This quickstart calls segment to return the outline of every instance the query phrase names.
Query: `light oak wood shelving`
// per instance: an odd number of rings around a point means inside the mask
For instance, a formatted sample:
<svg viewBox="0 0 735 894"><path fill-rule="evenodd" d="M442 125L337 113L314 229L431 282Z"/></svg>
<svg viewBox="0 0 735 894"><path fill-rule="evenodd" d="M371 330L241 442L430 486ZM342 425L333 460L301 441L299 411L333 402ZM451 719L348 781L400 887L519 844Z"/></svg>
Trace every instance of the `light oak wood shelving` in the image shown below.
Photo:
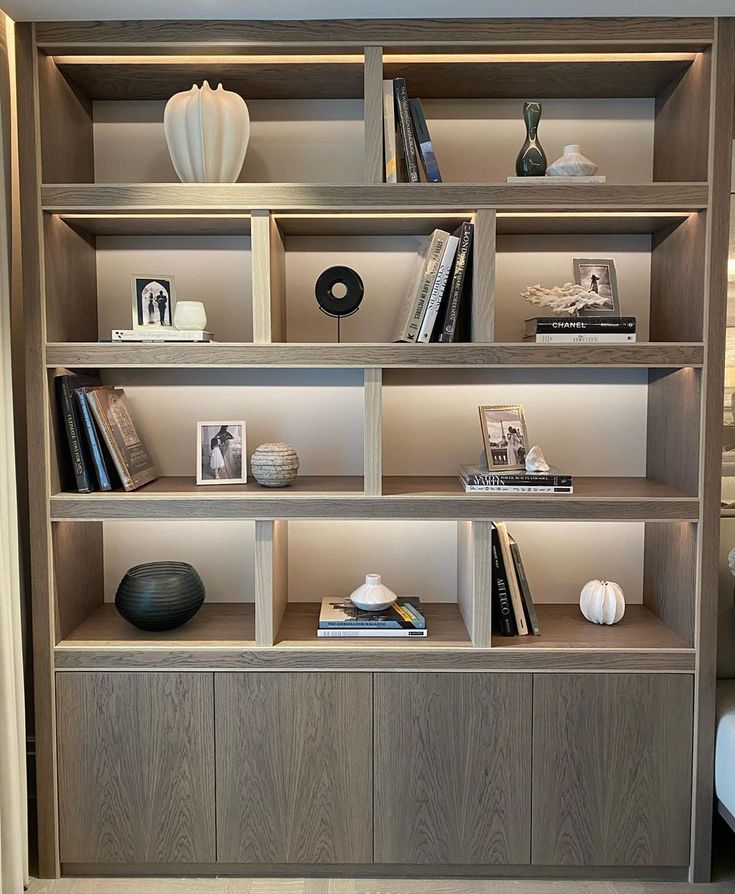
<svg viewBox="0 0 735 894"><path fill-rule="evenodd" d="M709 872L721 413L731 115L735 85L735 19L608 19L406 22L124 22L19 24L17 31L23 263L29 439L36 731L41 875L81 872L218 870L225 858L251 865L385 864L398 874L422 874L441 864L478 874L535 871L607 873L705 879ZM362 476L301 477L288 491L270 493L254 485L198 489L190 477L164 477L133 493L74 494L60 489L48 375L55 367L99 371L108 378L175 376L202 384L211 370L361 368L364 411ZM400 376L429 379L432 370L495 370L504 377L586 367L613 378L615 370L634 369L647 390L645 477L576 477L573 496L465 495L454 476L389 476L383 466L383 397ZM655 102L651 182L594 185L486 182L382 184L382 78L406 76L410 93L431 99L516 99L543 89L545 98L651 98ZM363 99L364 175L360 183L95 183L93 100L161 100L205 77L253 99ZM319 344L290 342L286 324L286 259L292 237L420 235L470 219L476 224L472 343L447 345ZM457 601L427 604L428 640L320 640L314 635L318 605L289 599L289 520L451 520L457 529ZM496 342L495 265L499 236L650 236L650 340L628 345L538 345ZM97 239L157 235L249 238L252 257L252 341L203 345L98 343ZM585 623L574 604L538 604L541 637L493 636L491 610L491 520L639 523L643 542L643 605L628 605L624 621L610 630ZM166 634L146 634L128 626L104 600L105 525L119 521L213 518L255 520L253 603L207 603L188 625ZM620 755L622 777L642 780L629 813L596 770ZM178 778L162 769L161 791L136 793L144 773L175 747ZM376 803L401 821L388 837L375 833ZM396 803L390 772L419 784ZM550 843L549 815L553 826L572 830L561 850ZM470 825L454 815L458 792L480 792L465 799ZM137 829L160 826L167 826L152 850ZM242 792L257 821L243 835ZM129 763L98 758L113 748L132 758ZM511 745L519 754L511 764L495 755ZM237 762L218 746L237 742ZM317 803L323 823L313 824L309 810ZM570 770L559 779L559 753ZM624 720L609 719L624 702Z"/></svg>

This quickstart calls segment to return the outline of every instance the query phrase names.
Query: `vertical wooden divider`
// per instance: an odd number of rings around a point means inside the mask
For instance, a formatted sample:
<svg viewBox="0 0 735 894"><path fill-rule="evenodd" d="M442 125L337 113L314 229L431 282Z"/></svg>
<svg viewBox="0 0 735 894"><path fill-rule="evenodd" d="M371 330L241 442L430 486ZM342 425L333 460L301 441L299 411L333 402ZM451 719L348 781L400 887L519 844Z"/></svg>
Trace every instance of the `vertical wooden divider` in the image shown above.
<svg viewBox="0 0 735 894"><path fill-rule="evenodd" d="M384 182L383 147L383 116L382 101L383 55L382 47L370 46L364 48L364 178L366 183L380 183Z"/></svg>
<svg viewBox="0 0 735 894"><path fill-rule="evenodd" d="M457 582L458 604L473 645L480 648L491 647L491 568L490 555L492 527L490 521L462 521L457 523Z"/></svg>
<svg viewBox="0 0 735 894"><path fill-rule="evenodd" d="M278 631L288 602L288 537L287 520L257 520L255 538L255 625L257 646L271 646L275 644Z"/></svg>
<svg viewBox="0 0 735 894"><path fill-rule="evenodd" d="M364 493L369 496L378 496L382 494L382 368L365 368L364 373Z"/></svg>
<svg viewBox="0 0 735 894"><path fill-rule="evenodd" d="M276 221L268 210L256 209L251 212L252 299L253 303L253 342L257 344L266 344L286 341L285 250L281 234Z"/></svg>
<svg viewBox="0 0 735 894"><path fill-rule="evenodd" d="M494 306L496 239L496 213L494 209L486 208L478 208L473 216L473 221L475 228L472 255L473 277L472 300L472 327L471 338L473 343L491 343L494 339Z"/></svg>

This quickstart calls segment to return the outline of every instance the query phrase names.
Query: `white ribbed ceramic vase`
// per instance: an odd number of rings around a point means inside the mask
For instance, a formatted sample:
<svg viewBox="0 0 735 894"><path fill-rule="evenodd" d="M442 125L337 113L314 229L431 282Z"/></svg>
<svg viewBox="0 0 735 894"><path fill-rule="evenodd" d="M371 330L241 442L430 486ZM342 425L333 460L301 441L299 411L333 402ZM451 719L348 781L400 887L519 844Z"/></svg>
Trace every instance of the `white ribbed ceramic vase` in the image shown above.
<svg viewBox="0 0 735 894"><path fill-rule="evenodd" d="M205 80L201 88L194 84L189 91L177 93L167 102L164 113L164 129L170 155L177 174L182 182L235 182L242 169L250 135L250 120L246 103L238 94L224 90L221 83L214 91Z"/></svg>
<svg viewBox="0 0 735 894"><path fill-rule="evenodd" d="M582 589L580 596L580 608L585 618L592 623L599 624L612 625L621 620L625 612L625 602L622 588L616 583L609 581L593 580L586 583Z"/></svg>
<svg viewBox="0 0 735 894"><path fill-rule="evenodd" d="M563 155L546 168L546 176L590 176L595 175L598 169L598 165L580 153L580 145L576 144L569 144L564 147Z"/></svg>
<svg viewBox="0 0 735 894"><path fill-rule="evenodd" d="M174 326L179 330L205 330L207 322L206 312L202 302L194 301L178 301L175 307L174 316Z"/></svg>
<svg viewBox="0 0 735 894"><path fill-rule="evenodd" d="M366 611L381 611L390 606L396 599L396 594L382 584L380 574L366 574L365 583L350 595L350 599L355 606Z"/></svg>

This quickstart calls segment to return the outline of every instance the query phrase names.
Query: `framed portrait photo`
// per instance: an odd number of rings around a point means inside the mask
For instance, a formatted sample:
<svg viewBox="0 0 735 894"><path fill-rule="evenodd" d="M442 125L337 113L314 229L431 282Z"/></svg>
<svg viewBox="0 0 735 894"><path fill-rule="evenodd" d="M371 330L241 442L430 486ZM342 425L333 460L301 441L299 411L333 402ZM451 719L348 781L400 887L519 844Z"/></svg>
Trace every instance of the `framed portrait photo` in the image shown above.
<svg viewBox="0 0 735 894"><path fill-rule="evenodd" d="M585 317L592 316L621 316L614 259L598 259L576 258L572 261L574 265L575 283L587 290L600 296L600 303L592 307L587 307L579 311L579 316Z"/></svg>
<svg viewBox="0 0 735 894"><path fill-rule="evenodd" d="M133 330L141 330L174 329L173 323L175 302L174 277L170 275L155 276L134 274L132 278L132 306Z"/></svg>
<svg viewBox="0 0 735 894"><path fill-rule="evenodd" d="M246 424L243 420L234 422L197 422L197 485L234 484L246 484L247 478Z"/></svg>
<svg viewBox="0 0 735 894"><path fill-rule="evenodd" d="M524 411L522 405L499 405L495 406L480 406L479 411L483 438L489 471L520 470L525 469L525 458L528 448L528 439Z"/></svg>

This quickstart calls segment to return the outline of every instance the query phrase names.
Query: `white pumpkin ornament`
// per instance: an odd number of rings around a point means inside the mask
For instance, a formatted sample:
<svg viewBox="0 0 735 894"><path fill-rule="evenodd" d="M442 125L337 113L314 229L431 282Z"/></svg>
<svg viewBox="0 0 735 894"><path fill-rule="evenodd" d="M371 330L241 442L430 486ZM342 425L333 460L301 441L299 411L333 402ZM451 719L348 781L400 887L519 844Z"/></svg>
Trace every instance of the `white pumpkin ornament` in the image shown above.
<svg viewBox="0 0 735 894"><path fill-rule="evenodd" d="M625 602L622 588L616 583L608 581L593 580L586 583L582 589L580 597L580 609L585 618L592 623L611 625L621 621L625 611Z"/></svg>

